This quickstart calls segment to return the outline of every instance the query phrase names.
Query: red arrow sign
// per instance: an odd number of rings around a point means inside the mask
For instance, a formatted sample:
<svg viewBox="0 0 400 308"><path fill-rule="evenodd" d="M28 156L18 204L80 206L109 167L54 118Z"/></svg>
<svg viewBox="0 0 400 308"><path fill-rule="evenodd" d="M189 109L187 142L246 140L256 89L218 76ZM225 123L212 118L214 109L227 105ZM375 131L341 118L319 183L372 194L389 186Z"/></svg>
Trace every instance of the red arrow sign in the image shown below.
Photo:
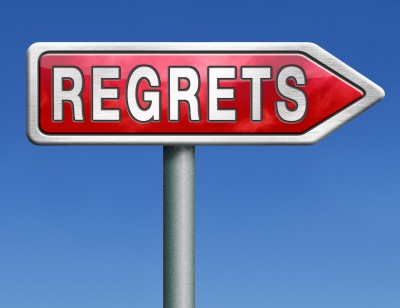
<svg viewBox="0 0 400 308"><path fill-rule="evenodd" d="M261 144L313 143L384 97L383 90L314 44L306 43L201 43L181 44L93 43L39 43L31 46L28 53L28 135L33 142L43 144Z"/></svg>

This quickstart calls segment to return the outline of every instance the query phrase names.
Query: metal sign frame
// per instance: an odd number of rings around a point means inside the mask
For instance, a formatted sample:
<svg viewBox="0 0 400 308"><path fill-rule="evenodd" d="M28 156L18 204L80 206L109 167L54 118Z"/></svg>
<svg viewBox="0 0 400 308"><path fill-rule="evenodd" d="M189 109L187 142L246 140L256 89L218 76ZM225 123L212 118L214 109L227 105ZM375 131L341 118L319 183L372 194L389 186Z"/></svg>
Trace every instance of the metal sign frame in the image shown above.
<svg viewBox="0 0 400 308"><path fill-rule="evenodd" d="M312 144L317 142L339 127L379 101L384 97L384 92L380 87L314 43L243 43L238 43L36 43L30 46L27 55L27 136L33 143L40 144L78 145L91 144L115 145L119 144L134 145L255 145L266 145ZM252 51L257 52L298 52L307 56L312 60L321 63L333 73L340 77L352 82L363 90L365 94L362 98L303 134L282 134L278 135L268 134L263 135L257 134L235 135L213 134L191 134L187 135L169 134L148 134L144 135L136 134L127 135L115 134L93 135L87 134L73 135L69 134L49 135L41 131L39 127L38 76L38 66L40 58L44 53L53 52L70 52L124 52L163 51L172 52L176 51L217 52L248 52Z"/></svg>

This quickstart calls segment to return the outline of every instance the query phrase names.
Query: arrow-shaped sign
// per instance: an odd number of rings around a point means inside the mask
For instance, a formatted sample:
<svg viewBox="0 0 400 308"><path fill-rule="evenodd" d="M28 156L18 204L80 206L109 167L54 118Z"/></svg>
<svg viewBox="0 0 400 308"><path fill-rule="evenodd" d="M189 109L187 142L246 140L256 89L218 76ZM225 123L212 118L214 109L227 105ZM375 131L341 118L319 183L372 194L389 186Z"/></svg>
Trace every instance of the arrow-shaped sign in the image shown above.
<svg viewBox="0 0 400 308"><path fill-rule="evenodd" d="M33 142L41 144L275 144L310 144L316 142L384 97L384 90L315 44L309 43L36 43L28 49L28 136Z"/></svg>

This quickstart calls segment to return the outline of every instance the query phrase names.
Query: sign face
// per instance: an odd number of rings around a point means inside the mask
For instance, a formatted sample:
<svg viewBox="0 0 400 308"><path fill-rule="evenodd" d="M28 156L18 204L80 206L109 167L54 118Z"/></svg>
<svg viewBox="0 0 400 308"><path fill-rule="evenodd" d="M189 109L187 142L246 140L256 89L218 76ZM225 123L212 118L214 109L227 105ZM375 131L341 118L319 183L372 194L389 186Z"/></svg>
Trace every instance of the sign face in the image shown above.
<svg viewBox="0 0 400 308"><path fill-rule="evenodd" d="M313 144L384 97L382 89L313 43L35 43L28 49L28 138L36 144L293 144Z"/></svg>

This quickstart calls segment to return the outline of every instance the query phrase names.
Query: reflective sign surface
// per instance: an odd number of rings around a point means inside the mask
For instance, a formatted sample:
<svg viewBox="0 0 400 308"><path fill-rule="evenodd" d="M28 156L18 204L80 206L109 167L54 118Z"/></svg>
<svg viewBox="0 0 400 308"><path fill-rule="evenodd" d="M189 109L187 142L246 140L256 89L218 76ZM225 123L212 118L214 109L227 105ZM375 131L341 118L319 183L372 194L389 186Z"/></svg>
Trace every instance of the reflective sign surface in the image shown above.
<svg viewBox="0 0 400 308"><path fill-rule="evenodd" d="M142 44L136 43L41 43L32 45L28 52L28 135L33 142L48 144L299 144L314 143L330 132L382 98L384 94L380 88L314 44L306 43L175 43Z"/></svg>

